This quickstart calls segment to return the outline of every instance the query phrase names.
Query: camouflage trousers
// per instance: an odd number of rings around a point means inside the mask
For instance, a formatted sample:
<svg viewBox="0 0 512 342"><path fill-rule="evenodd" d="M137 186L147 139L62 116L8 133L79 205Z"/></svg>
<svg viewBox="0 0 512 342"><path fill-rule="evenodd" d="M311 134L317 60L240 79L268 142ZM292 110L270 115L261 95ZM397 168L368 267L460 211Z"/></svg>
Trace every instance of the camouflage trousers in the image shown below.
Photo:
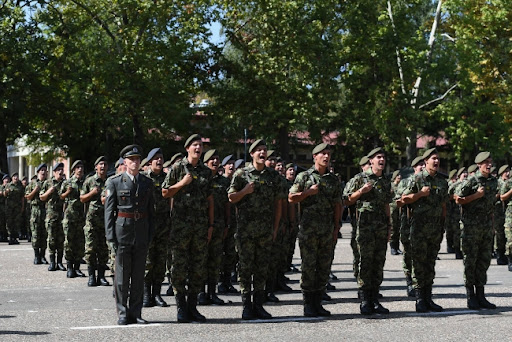
<svg viewBox="0 0 512 342"><path fill-rule="evenodd" d="M404 207L400 216L401 221L400 230L401 230L400 235L400 240L402 244L403 249L402 262L402 266L404 273L406 277L412 276L412 256L411 252L410 231L410 221L407 215L407 211Z"/></svg>
<svg viewBox="0 0 512 342"><path fill-rule="evenodd" d="M5 205L0 205L0 235L2 235L7 238L8 235L6 227L6 216Z"/></svg>
<svg viewBox="0 0 512 342"><path fill-rule="evenodd" d="M300 284L302 292L307 293L309 292L324 291L327 283L329 279L329 275L334 254L333 227L320 227L312 234L305 235L299 231L298 235L300 252L302 261L301 266L301 280Z"/></svg>
<svg viewBox="0 0 512 342"><path fill-rule="evenodd" d="M235 242L235 237L236 225L232 223L232 226L228 230L227 234L223 241L223 252L222 269L222 273L224 278L230 277L231 273L234 269L238 261L238 256L236 251Z"/></svg>
<svg viewBox="0 0 512 342"><path fill-rule="evenodd" d="M390 205L390 211L391 217L390 215L392 227L390 239L390 246L393 248L398 249L400 246L400 223L401 223L399 215L400 210L399 209L396 205Z"/></svg>
<svg viewBox="0 0 512 342"><path fill-rule="evenodd" d="M285 224L281 223L277 233L275 239L272 243L271 251L270 262L268 266L268 273L267 280L271 281L276 279L277 275L282 271L285 248L284 241L284 225Z"/></svg>
<svg viewBox="0 0 512 342"><path fill-rule="evenodd" d="M461 234L462 224L460 220L460 212L458 211L455 216L450 217L451 232L452 232L453 247L456 251L461 250Z"/></svg>
<svg viewBox="0 0 512 342"><path fill-rule="evenodd" d="M8 234L10 238L18 238L20 234L22 222L23 222L23 218L21 210L22 209L18 207L10 209L7 205L6 207L6 227Z"/></svg>
<svg viewBox="0 0 512 342"><path fill-rule="evenodd" d="M357 225L356 214L357 216L355 209L350 212L352 230L351 231L351 238L350 245L352 250L353 256L353 272L354 276L357 280L358 277L359 269L359 260L360 258L359 251L356 238L357 238Z"/></svg>
<svg viewBox="0 0 512 342"><path fill-rule="evenodd" d="M146 284L161 284L164 280L166 269L166 265L169 242L170 220L169 213L156 214L155 227L155 234L149 246L147 254L144 279Z"/></svg>
<svg viewBox="0 0 512 342"><path fill-rule="evenodd" d="M105 229L103 225L93 225L91 221L87 220L84 227L85 241L85 260L88 266L95 268L99 266L106 265L108 261L109 257L109 253L105 233Z"/></svg>
<svg viewBox="0 0 512 342"><path fill-rule="evenodd" d="M432 287L435 276L435 265L441 242L443 237L444 227L441 223L441 217L431 217L427 215L414 215L411 219L410 234L410 249L412 256L412 276L414 288L418 290Z"/></svg>
<svg viewBox="0 0 512 342"><path fill-rule="evenodd" d="M206 269L206 280L208 284L213 283L217 283L219 279L220 269L222 264L223 254L223 241L224 227L216 225L214 228L212 236L210 241L207 246Z"/></svg>
<svg viewBox="0 0 512 342"><path fill-rule="evenodd" d="M388 237L388 230L386 221L383 217L379 220L374 213L368 213L364 212L359 215L358 227L356 240L360 256L358 278L358 285L361 290L366 291L378 290L383 279L383 268L385 263Z"/></svg>
<svg viewBox="0 0 512 342"><path fill-rule="evenodd" d="M47 233L45 223L46 212L44 207L34 205L31 209L31 213L30 224L32 236L31 242L34 249L38 248L46 250L47 242Z"/></svg>
<svg viewBox="0 0 512 342"><path fill-rule="evenodd" d="M80 219L76 220L72 220L66 217L66 214L62 223L65 236L64 247L65 259L69 262L75 263L79 262L84 257L85 253L85 249L84 220Z"/></svg>
<svg viewBox="0 0 512 342"><path fill-rule="evenodd" d="M191 218L176 216L172 218L171 240L172 252L172 260L171 277L173 289L176 294L186 294L188 284L188 293L196 294L200 292L203 287L206 277L207 234L208 226L207 218L206 214Z"/></svg>
<svg viewBox="0 0 512 342"><path fill-rule="evenodd" d="M495 213L494 222L494 227L495 235L494 244L494 248L497 252L501 253L505 253L506 238L504 224L505 226L505 216L503 215L496 215Z"/></svg>
<svg viewBox="0 0 512 342"><path fill-rule="evenodd" d="M285 265L285 271L289 270L288 269L292 264L294 254L299 230L297 226L298 225L289 225L288 227L288 231L286 237L286 241L287 247Z"/></svg>
<svg viewBox="0 0 512 342"><path fill-rule="evenodd" d="M461 235L461 246L463 255L464 269L464 280L466 286L484 286L487 281L487 277L486 272L490 265L492 257L493 239L490 219L488 222L480 222L473 217L464 219Z"/></svg>
<svg viewBox="0 0 512 342"><path fill-rule="evenodd" d="M271 262L272 242L272 229L269 227L264 227L258 226L258 222L246 224L240 222L238 232L235 234L236 248L239 258L239 284L243 295L251 292L251 284L254 291L264 291L268 274L268 266Z"/></svg>
<svg viewBox="0 0 512 342"><path fill-rule="evenodd" d="M506 240L505 253L507 256L512 257L512 228L510 227L505 227L505 233L507 241Z"/></svg>
<svg viewBox="0 0 512 342"><path fill-rule="evenodd" d="M62 216L57 214L47 214L46 220L45 222L48 235L48 244L49 254L52 255L59 253L63 253L64 249L64 239L65 241L64 231L62 225Z"/></svg>

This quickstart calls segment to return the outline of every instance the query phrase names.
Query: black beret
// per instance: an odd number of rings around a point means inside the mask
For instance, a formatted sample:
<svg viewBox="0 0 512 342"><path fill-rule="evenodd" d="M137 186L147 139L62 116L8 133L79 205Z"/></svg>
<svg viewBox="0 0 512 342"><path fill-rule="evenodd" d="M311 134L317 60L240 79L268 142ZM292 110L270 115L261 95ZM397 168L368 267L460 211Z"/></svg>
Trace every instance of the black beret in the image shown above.
<svg viewBox="0 0 512 342"><path fill-rule="evenodd" d="M4 174L3 178L2 176L2 181L6 179L10 179L11 178L8 174Z"/></svg>
<svg viewBox="0 0 512 342"><path fill-rule="evenodd" d="M234 165L235 169L238 169L240 167L244 160L243 159L240 159L236 160Z"/></svg>
<svg viewBox="0 0 512 342"><path fill-rule="evenodd" d="M36 172L39 172L43 167L46 168L47 168L47 165L44 163L42 163L38 165L36 169Z"/></svg>
<svg viewBox="0 0 512 342"><path fill-rule="evenodd" d="M121 157L116 161L115 166L116 169L121 165L124 163L124 159Z"/></svg>
<svg viewBox="0 0 512 342"><path fill-rule="evenodd" d="M476 164L480 164L481 163L487 159L491 156L490 152L486 151L485 152L481 152L476 156L474 161Z"/></svg>
<svg viewBox="0 0 512 342"><path fill-rule="evenodd" d="M248 151L250 152L248 153L252 153L255 148L262 145L266 146L266 142L262 139L259 139L252 143ZM268 159L268 154L267 157Z"/></svg>
<svg viewBox="0 0 512 342"><path fill-rule="evenodd" d="M77 160L72 164L71 169L72 172L76 166L77 167L79 165L83 165L83 164L82 160Z"/></svg>
<svg viewBox="0 0 512 342"><path fill-rule="evenodd" d="M423 156L421 157L424 159L428 159L431 155L435 153L436 154L438 153L436 149L437 148L432 148L424 152Z"/></svg>
<svg viewBox="0 0 512 342"><path fill-rule="evenodd" d="M207 163L213 156L217 155L217 153L216 149L210 149L204 154L203 159L203 163Z"/></svg>
<svg viewBox="0 0 512 342"><path fill-rule="evenodd" d="M171 165L175 163L174 162L178 159L183 159L184 155L181 153L177 153L175 154L171 157L170 162Z"/></svg>
<svg viewBox="0 0 512 342"><path fill-rule="evenodd" d="M188 137L188 138L185 142L184 147L187 148L192 144L192 142L197 140L202 141L202 139L200 135L198 134L192 134L192 135Z"/></svg>
<svg viewBox="0 0 512 342"><path fill-rule="evenodd" d="M105 162L107 161L106 156L101 156L97 158L94 163L94 166L97 166L100 162L104 161Z"/></svg>
<svg viewBox="0 0 512 342"><path fill-rule="evenodd" d="M229 162L231 161L235 161L233 155L231 154L227 156L222 160L222 161L221 165L224 166Z"/></svg>
<svg viewBox="0 0 512 342"><path fill-rule="evenodd" d="M314 155L323 151L324 150L330 150L330 146L326 143L320 143L322 144L318 144L312 151L313 156Z"/></svg>
<svg viewBox="0 0 512 342"><path fill-rule="evenodd" d="M508 168L509 170L509 166L510 165L506 164L502 166L501 166L498 172L498 175L500 175L504 173Z"/></svg>
<svg viewBox="0 0 512 342"><path fill-rule="evenodd" d="M384 153L383 149L380 147L376 147L378 148L375 148L368 153L367 156L370 160L371 159L377 154L380 153Z"/></svg>
<svg viewBox="0 0 512 342"><path fill-rule="evenodd" d="M53 171L55 171L60 167L62 167L63 169L64 165L62 162L58 162L60 163L56 163L53 167Z"/></svg>
<svg viewBox="0 0 512 342"><path fill-rule="evenodd" d="M129 145L123 148L120 153L120 157L125 158L139 156L137 157L141 157L143 153L143 150L141 146L133 144L134 145Z"/></svg>
<svg viewBox="0 0 512 342"><path fill-rule="evenodd" d="M163 154L160 148L153 148L148 154L146 158L146 159L148 162L151 161L156 154Z"/></svg>

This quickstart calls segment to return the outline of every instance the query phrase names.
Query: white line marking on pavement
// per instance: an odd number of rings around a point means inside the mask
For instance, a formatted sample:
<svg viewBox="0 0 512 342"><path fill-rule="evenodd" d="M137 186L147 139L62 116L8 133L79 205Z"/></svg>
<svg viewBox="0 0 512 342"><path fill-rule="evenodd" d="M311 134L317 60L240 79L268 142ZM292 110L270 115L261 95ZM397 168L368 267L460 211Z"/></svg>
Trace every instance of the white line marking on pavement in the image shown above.
<svg viewBox="0 0 512 342"><path fill-rule="evenodd" d="M6 302L10 303L14 303L17 301L12 300L10 300Z"/></svg>
<svg viewBox="0 0 512 342"><path fill-rule="evenodd" d="M39 311L30 310L27 312L32 313L36 313Z"/></svg>
<svg viewBox="0 0 512 342"><path fill-rule="evenodd" d="M33 249L27 248L16 248L14 249L0 249L0 252L11 251L29 251Z"/></svg>
<svg viewBox="0 0 512 342"><path fill-rule="evenodd" d="M312 321L323 320L323 318L319 317L290 317L288 318L278 318L266 319L246 320L241 320L238 322L243 323L266 323L285 322L293 322L308 321Z"/></svg>
<svg viewBox="0 0 512 342"><path fill-rule="evenodd" d="M459 315L471 313L476 313L480 311L478 310L463 310L459 311L447 311L437 312L417 313L412 313L405 315L408 316L434 316L453 315Z"/></svg>
<svg viewBox="0 0 512 342"><path fill-rule="evenodd" d="M164 324L158 323L155 323L151 324L141 324L121 325L100 326L79 327L72 327L69 329L74 330L92 330L109 329L130 328L139 328L150 327L161 326Z"/></svg>

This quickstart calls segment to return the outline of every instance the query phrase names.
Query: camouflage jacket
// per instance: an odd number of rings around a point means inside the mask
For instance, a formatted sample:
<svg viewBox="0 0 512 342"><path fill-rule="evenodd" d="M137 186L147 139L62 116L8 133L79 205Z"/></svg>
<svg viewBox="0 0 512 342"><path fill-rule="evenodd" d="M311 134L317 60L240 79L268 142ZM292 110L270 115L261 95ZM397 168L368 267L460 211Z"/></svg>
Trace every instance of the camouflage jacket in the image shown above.
<svg viewBox="0 0 512 342"><path fill-rule="evenodd" d="M91 198L91 199L88 203L88 208L87 212L88 216L92 215L97 213L101 215L104 211L104 206L101 201L101 194L104 192L106 180L104 180L96 174L94 174L86 179L83 184L82 189L80 193L82 195L86 195L96 187L99 187L99 192Z"/></svg>
<svg viewBox="0 0 512 342"><path fill-rule="evenodd" d="M373 188L368 192L361 195L356 204L357 210L362 213L367 212L378 213L384 215L386 212L386 207L392 199L391 186L389 179L383 174L380 177L374 174L371 168L366 171L360 173L353 177L353 182L349 182L345 190L346 197L348 197L365 185L366 183L370 182L373 184Z"/></svg>
<svg viewBox="0 0 512 342"><path fill-rule="evenodd" d="M227 221L225 217L226 213L226 205L229 205L228 194L228 190L230 185L230 181L226 177L219 175L215 175L212 180L213 193L214 197L214 207L215 220L214 218L215 225L224 228L227 226L228 219Z"/></svg>
<svg viewBox="0 0 512 342"><path fill-rule="evenodd" d="M24 190L23 186L19 180L17 183L9 182L5 187L3 191L8 190L8 192L5 201L5 206L7 211L8 211L12 208L18 208L21 210L24 194Z"/></svg>
<svg viewBox="0 0 512 342"><path fill-rule="evenodd" d="M72 211L77 213L83 215L84 211L84 204L80 200L80 195L83 185L84 181L83 179L79 179L73 176L71 178L64 181L60 189L59 194L61 195L66 192L69 187L73 188L72 189L69 195L65 199L66 208L65 212L70 212Z"/></svg>
<svg viewBox="0 0 512 342"><path fill-rule="evenodd" d="M163 170L158 174L153 173L150 168L144 174L153 181L153 192L152 190L153 195L155 212L157 214L162 214L169 213L170 209L169 198L164 198L162 195L162 186L166 178L167 174Z"/></svg>
<svg viewBox="0 0 512 342"><path fill-rule="evenodd" d="M460 197L465 197L470 195L476 193L479 187L484 187L484 196L469 203L462 206L463 210L463 217L488 216L492 215L494 212L494 205L496 198L498 183L496 177L490 176L487 178L482 176L481 172L479 170L473 175L461 183L454 193Z"/></svg>
<svg viewBox="0 0 512 342"><path fill-rule="evenodd" d="M430 192L429 196L419 198L419 199L410 205L413 215L418 216L426 215L436 217L441 217L443 209L443 204L448 201L448 184L446 180L438 174L432 176L425 170L415 175L412 175L407 187L403 193L403 195L407 195L420 192L422 188L426 186L430 188Z"/></svg>
<svg viewBox="0 0 512 342"><path fill-rule="evenodd" d="M26 186L25 191L25 195L29 195L37 186L41 189L43 185L44 181L41 181L37 179L33 180ZM45 206L45 202L41 201L39 197L39 194L41 194L41 190L38 192L40 193L35 194L34 198L30 201L28 201L31 206L31 207L35 208L36 207L43 207Z"/></svg>

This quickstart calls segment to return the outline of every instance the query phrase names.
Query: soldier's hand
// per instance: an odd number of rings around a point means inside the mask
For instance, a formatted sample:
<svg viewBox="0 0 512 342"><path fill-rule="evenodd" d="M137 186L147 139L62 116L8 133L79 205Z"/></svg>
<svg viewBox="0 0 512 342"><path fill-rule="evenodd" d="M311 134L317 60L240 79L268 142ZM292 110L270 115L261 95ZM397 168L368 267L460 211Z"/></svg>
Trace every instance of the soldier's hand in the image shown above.
<svg viewBox="0 0 512 342"><path fill-rule="evenodd" d="M319 190L319 184L315 184L311 186L308 190L308 194L310 195L314 195L318 194Z"/></svg>
<svg viewBox="0 0 512 342"><path fill-rule="evenodd" d="M365 184L360 190L362 194L367 193L372 190L373 186L373 183L369 182Z"/></svg>
<svg viewBox="0 0 512 342"><path fill-rule="evenodd" d="M49 190L50 190L50 193L54 193L56 189L53 185Z"/></svg>
<svg viewBox="0 0 512 342"><path fill-rule="evenodd" d="M485 190L483 186L480 186L477 191L478 194L480 195L478 196L479 198L484 196L485 192Z"/></svg>
<svg viewBox="0 0 512 342"><path fill-rule="evenodd" d="M248 194L250 194L254 192L255 188L255 183L253 182L248 183L246 186L245 186L243 190Z"/></svg>
<svg viewBox="0 0 512 342"><path fill-rule="evenodd" d="M186 174L181 181L183 186L190 184L193 180L193 176L190 174Z"/></svg>
<svg viewBox="0 0 512 342"><path fill-rule="evenodd" d="M423 197L429 196L430 194L430 187L426 186L424 186L420 191Z"/></svg>
<svg viewBox="0 0 512 342"><path fill-rule="evenodd" d="M70 185L67 189L67 191L71 192L72 191L72 187Z"/></svg>
<svg viewBox="0 0 512 342"><path fill-rule="evenodd" d="M92 194L95 195L99 193L100 191L99 187L94 187L91 191Z"/></svg>

